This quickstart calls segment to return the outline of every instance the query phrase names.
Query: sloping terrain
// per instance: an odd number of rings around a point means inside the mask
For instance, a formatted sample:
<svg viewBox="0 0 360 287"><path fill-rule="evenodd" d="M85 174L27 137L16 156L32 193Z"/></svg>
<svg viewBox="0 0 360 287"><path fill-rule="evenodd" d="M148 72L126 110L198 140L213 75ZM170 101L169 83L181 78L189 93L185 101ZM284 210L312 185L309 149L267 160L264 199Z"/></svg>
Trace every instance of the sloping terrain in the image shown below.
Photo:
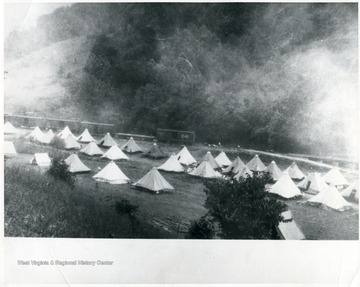
<svg viewBox="0 0 360 287"><path fill-rule="evenodd" d="M67 89L71 84L80 80L83 72L83 68L89 55L92 45L92 40L84 36L56 43L45 48L32 52L25 56L8 64L5 68L6 73L5 78L5 113L15 113L21 111L33 111L38 115L51 113L64 104L70 106L70 97Z"/></svg>

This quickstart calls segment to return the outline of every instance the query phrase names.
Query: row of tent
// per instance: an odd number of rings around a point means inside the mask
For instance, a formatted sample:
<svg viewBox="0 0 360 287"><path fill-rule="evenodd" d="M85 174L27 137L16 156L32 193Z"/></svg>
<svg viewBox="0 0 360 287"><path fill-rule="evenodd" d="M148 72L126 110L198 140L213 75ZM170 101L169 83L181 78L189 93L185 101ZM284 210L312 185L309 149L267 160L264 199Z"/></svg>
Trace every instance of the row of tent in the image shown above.
<svg viewBox="0 0 360 287"><path fill-rule="evenodd" d="M251 176L253 171L260 172L265 171L270 173L274 181L280 179L282 172L273 160L267 168L257 155L245 165L238 156L232 163L223 151L215 159L208 151L199 166L189 174L208 178L211 177L219 177L223 176L217 171L224 167L223 173L228 174L235 174L236 179L247 176ZM99 156L113 160L127 160L129 159L122 151L129 153L143 152L132 137L120 148L119 148L114 140L108 132L103 138L98 141L99 146L112 147L105 153L100 149L87 129L77 138L73 134L67 126L58 135L58 137L64 139L66 149L80 149L80 152L90 156ZM346 180L337 169L334 169L324 176L325 181L333 185L349 185ZM41 142L49 142L55 136L51 130L44 134L37 126L27 137L35 139ZM176 156L177 159L181 165L193 165L197 163L185 146ZM304 174L298 167L294 161L284 172L289 174L290 177L295 180L300 180L305 178ZM175 160L172 155L168 161L159 168L168 171L182 172L183 169ZM166 157L166 154L162 152L158 145L155 143L146 154L154 158ZM82 149L77 140L84 142L90 143ZM314 183L311 183L309 191L313 190ZM300 187L304 188L305 181Z"/></svg>
<svg viewBox="0 0 360 287"><path fill-rule="evenodd" d="M80 143L85 143L96 142L101 146L110 147L116 143L108 132L101 140L97 141L93 138L88 129L85 129L83 133L80 136L76 137L67 126L61 132L56 135L51 129L46 132L42 132L39 127L35 127L32 131L26 138L45 144L50 144L52 140L56 137L65 141L66 149L80 149L81 147Z"/></svg>
<svg viewBox="0 0 360 287"><path fill-rule="evenodd" d="M355 192L354 197L358 200L359 195L358 186L358 182L353 183L353 184L340 193L336 186L345 186L349 185L347 181L336 167L332 169L322 177L321 177L319 173L313 172L306 177L294 162L286 169L282 173L273 160L267 168L256 155L248 165L249 169L260 171L261 170L269 172L273 179L276 183L269 188L268 192L275 194L284 198L294 198L302 195L301 189L302 190L316 195L306 201L310 204L315 204L324 205L334 209L342 211L351 208L351 204L344 199L344 197L350 197ZM296 185L293 180L302 180ZM247 169L244 167L243 171Z"/></svg>
<svg viewBox="0 0 360 287"><path fill-rule="evenodd" d="M223 151L215 159L210 152L207 152L199 165L188 172L191 175L207 178L218 178L223 177L223 174L232 174L234 178L238 180L242 177L251 176L253 172L260 172L264 171L269 172L273 179L276 183L269 189L269 193L274 193L284 198L291 198L302 195L300 189L315 194L319 193L319 196L312 197L312 200L319 198L323 200L323 195L322 191L329 190L327 183L331 185L348 185L347 181L341 174L337 168L331 169L323 178L317 173L312 173L306 177L294 162L286 169L282 172L273 160L267 168L257 155L245 165L238 156L232 163ZM99 148L90 134L87 129L76 139L67 126L58 136L67 139L79 140L85 142L90 141L90 143L79 151L90 156L97 155L101 155L102 158L107 158L111 160L129 159L122 151L130 152L142 152L141 148L137 145L132 137L121 149L116 144L108 132L98 143L102 145L109 145L113 144L109 150L105 153ZM185 147L176 155L171 155L168 160L156 169L173 172L185 172L185 166L195 166L197 162L190 153L186 147ZM85 172L90 170L76 157L75 164L70 168L72 172ZM159 154L163 154L160 148L155 143L147 153L151 154L155 157ZM355 190L355 198L358 199L358 190L349 188L344 191L344 196L351 196ZM328 192L327 196L332 195L333 198L343 198L338 191L338 196L334 195L337 189L332 188L332 191ZM35 128L31 136L42 133L40 129ZM332 199L332 207L341 202L341 200ZM296 186L292 180L303 180ZM50 159L46 160L50 165ZM356 182L352 186L357 187ZM39 162L45 162L40 159ZM222 171L222 175L219 171Z"/></svg>
<svg viewBox="0 0 360 287"><path fill-rule="evenodd" d="M223 174L232 173L236 175L232 178L239 180L240 177L252 176L252 172L269 172L273 179L276 183L269 188L268 192L275 194L284 198L294 198L302 195L301 189L310 193L317 194L307 201L311 204L320 204L325 205L337 210L345 210L351 207L351 204L346 201L343 197L349 197L355 192L355 197L358 201L358 182L354 183L344 190L341 194L335 186L345 186L349 184L336 167L332 169L322 177L317 173L312 173L307 176L299 169L295 162L282 172L273 160L268 167L263 164L258 155L254 155L256 156L245 165L238 156L227 168L223 169ZM228 163L226 154L222 152L215 160L208 151L201 164L188 174L206 177L221 177L222 175L215 170L220 168L220 165L216 159L220 158ZM293 180L303 180L296 186ZM170 158L168 161L174 162L174 159Z"/></svg>
<svg viewBox="0 0 360 287"><path fill-rule="evenodd" d="M111 136L109 132L97 142L86 128L80 136L75 137L69 128L65 127L58 135L55 135L51 129L45 133L42 132L39 127L35 127L34 130L26 137L32 140L45 144L50 144L53 139L57 136L58 138L63 140L65 145L65 149L79 149L81 152L90 156L103 156L113 160L119 160L121 159L128 160L128 158L122 151L129 153L134 153L143 152L132 137L120 148L117 145L116 141ZM161 158L167 156L155 142L154 145L144 154L153 158ZM105 154L98 146L109 148L112 148ZM88 143L88 145L82 148L80 143Z"/></svg>
<svg viewBox="0 0 360 287"><path fill-rule="evenodd" d="M338 210L349 208L351 204L346 202L342 196L349 197L355 189L357 200L358 198L358 184L355 183L345 189L341 195L338 190L333 186L328 186L317 173L313 173L303 180L315 184L315 186L322 187L318 194L308 201L310 203L320 203ZM162 189L173 190L173 188L161 175L157 170L172 171L183 172L184 168L178 161L175 155L172 155L166 162L150 173L151 176L147 176L145 182L153 182L153 187L148 186L149 189L157 192ZM284 198L293 198L301 195L302 194L299 188L295 184L288 174L285 171L280 178L268 191ZM106 167L93 177L94 179L115 184L127 183L129 180L112 160ZM90 169L83 164L76 154L71 154L65 161L69 166L69 170L74 173L91 171ZM223 175L213 170L208 161L203 161L198 167L189 173L191 175L204 177L213 172L215 172L219 175L214 177L220 177ZM46 162L49 166L51 162L47 154L36 154L33 160L35 160L37 164L42 165ZM154 187L158 181L158 188ZM203 174L199 173L202 171L204 172Z"/></svg>
<svg viewBox="0 0 360 287"><path fill-rule="evenodd" d="M86 128L79 137L76 138L67 126L57 136L65 141L65 149L80 149L80 152L90 156L99 156L107 158L111 160L128 160L128 158L122 151L129 153L143 152L142 150L132 137L120 149L114 140L108 132L96 145L95 140ZM209 151L201 162L208 162L214 170L227 167L224 171L225 174L231 173L235 174L237 179L241 176L251 175L253 171L261 172L266 171L270 173L275 182L281 177L282 173L274 161L267 168L257 155L245 165L238 156L234 162L231 162L223 151L214 159ZM43 143L49 143L56 136L50 129L47 133L43 133L37 126L27 137ZM332 170L324 177L330 185L348 185L346 179L340 174L338 170ZM189 165L196 164L196 161L185 147L177 156L179 162L183 165ZM292 179L299 180L306 178L294 161L284 172L287 172ZM196 175L207 177L220 177L220 174L212 170L205 164L199 166L197 171L192 172ZM158 145L155 143L146 154L154 158L166 157L166 154L162 152ZM98 146L111 147L105 154ZM15 128L8 121L5 125L10 130ZM83 149L77 141L85 143L90 142Z"/></svg>
<svg viewBox="0 0 360 287"><path fill-rule="evenodd" d="M143 188L156 192L165 190L169 191L174 189L158 171L156 168L152 168L146 175L132 185ZM92 177L97 181L113 184L125 184L130 182L130 180L122 171L116 164L114 161L112 161ZM69 167L69 171L73 173L82 173L89 172L92 170L86 166L75 153L64 160ZM47 153L36 153L32 159L30 160L30 164L36 164L41 167L47 166L51 165L51 160Z"/></svg>
<svg viewBox="0 0 360 287"><path fill-rule="evenodd" d="M97 142L92 136L86 128L79 137L75 137L69 128L65 127L57 136L65 141L65 149L80 149L80 152L90 156L98 156L105 157L111 160L128 160L128 158L122 151L129 153L143 152L133 138L130 138L120 149L117 145L115 141L109 133ZM201 162L208 162L214 171L205 164L200 165L193 174L205 177L221 177L220 173L215 171L225 167L224 174L233 173L237 179L242 176L251 175L254 171L259 172L266 171L270 173L275 182L281 177L282 173L273 160L267 168L257 155L245 165L238 156L232 163L223 151L215 158L208 151ZM50 130L44 134L37 126L27 137L32 138L44 143L48 143L56 135ZM196 164L197 162L185 147L177 154L177 158L180 164L187 166ZM337 185L344 185L348 184L345 178L338 172L334 171L325 176L330 184ZM305 178L304 174L298 167L294 161L284 172L287 172L292 179L297 180L301 180ZM144 154L154 158L161 158L167 156L155 142L150 149ZM182 171L173 159L163 168L168 168L174 165L174 171ZM111 147L109 151L105 153L98 146ZM78 141L89 144L82 149Z"/></svg>

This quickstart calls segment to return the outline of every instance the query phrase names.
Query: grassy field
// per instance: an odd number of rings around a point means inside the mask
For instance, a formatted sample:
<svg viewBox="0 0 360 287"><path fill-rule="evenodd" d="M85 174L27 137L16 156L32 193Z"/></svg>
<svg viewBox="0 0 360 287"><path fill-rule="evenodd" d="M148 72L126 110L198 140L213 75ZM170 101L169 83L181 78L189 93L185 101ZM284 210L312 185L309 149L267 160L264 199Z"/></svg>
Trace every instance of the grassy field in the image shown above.
<svg viewBox="0 0 360 287"><path fill-rule="evenodd" d="M108 212L112 210L107 216L115 217L114 203L118 200L127 199L133 204L139 206L137 217L148 230L152 225L155 229L147 233L154 237L167 238L183 238L191 220L195 220L205 214L206 210L203 206L206 196L203 191L204 187L202 179L193 177L186 174L178 174L161 172L168 182L175 188L175 192L165 192L158 195L134 188L131 184L119 185L113 185L95 182L92 177L97 171L105 166L110 161L91 158L78 153L83 162L92 169L91 173L78 175L75 189L66 194L78 194L78 204L83 205L82 199L86 199L86 204L97 211L99 217L102 212ZM307 239L339 240L343 239L354 240L358 239L358 204L353 204L354 209L343 213L330 210L321 209L304 204L307 194L303 199L285 201ZM6 160L5 168L17 167L21 170L38 170L39 168L28 164L33 152L38 151L48 152L54 155L60 155L64 158L70 154L69 152L57 151L50 147L26 142L22 140L15 140L15 148L23 153L15 157ZM157 160L152 160L137 154L129 156L130 160L117 163L123 172L134 182L141 178L154 166L159 166L167 159ZM209 149L215 157L222 149L213 147L209 148L201 145L196 145L187 147L198 162ZM244 151L237 151L236 149L222 148L232 161L238 154L245 163L251 159L254 155ZM19 184L14 182L14 178L5 178L6 183L5 192L13 192L16 185L16 192L20 193L24 192ZM312 171L326 172L326 169L313 168L309 165L304 163L298 163L299 168L305 173ZM162 144L163 151L169 154L179 151L180 145ZM6 220L9 224L5 230L7 236L20 236L22 235L7 232L12 224L9 216L18 217L13 213L6 213ZM275 160L282 170L290 165L291 161L284 159ZM151 146L152 142L138 142L140 146L146 150ZM269 164L273 159L269 156L260 156L265 164ZM115 237L130 237L128 232L121 233L113 232ZM344 174L351 182L355 180L354 175ZM125 140L117 140L120 146ZM23 198L24 205L27 199ZM56 222L59 218L53 218ZM155 235L158 230L159 235Z"/></svg>
<svg viewBox="0 0 360 287"><path fill-rule="evenodd" d="M85 187L78 185L74 188L63 182L46 175L45 169L24 164L15 163L5 168L5 235L12 237L56 237L79 238L175 238L173 235L146 222L127 215L117 213L115 207L115 201L110 204L96 200L96 194Z"/></svg>

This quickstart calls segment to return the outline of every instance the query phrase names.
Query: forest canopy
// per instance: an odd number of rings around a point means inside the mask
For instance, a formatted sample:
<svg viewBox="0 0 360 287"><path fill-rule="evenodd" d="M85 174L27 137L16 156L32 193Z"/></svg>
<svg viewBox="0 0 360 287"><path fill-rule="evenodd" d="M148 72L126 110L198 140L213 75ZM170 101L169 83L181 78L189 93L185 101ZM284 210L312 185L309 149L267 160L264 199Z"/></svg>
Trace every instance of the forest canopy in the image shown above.
<svg viewBox="0 0 360 287"><path fill-rule="evenodd" d="M105 3L101 4L75 4L57 9L51 14L40 17L36 27L27 31L14 31L7 37L5 45L5 57L8 61L18 59L32 52L62 41L84 36L92 43L80 77L76 77L59 69L59 77L67 92L63 105L74 113L78 113L90 120L114 123L119 131L149 134L155 134L157 127L195 131L198 141L213 143L219 142L284 152L340 153L348 151L357 146L358 76L357 17L357 4L322 3L294 4L238 3L217 4L163 3ZM71 114L57 115L70 118Z"/></svg>

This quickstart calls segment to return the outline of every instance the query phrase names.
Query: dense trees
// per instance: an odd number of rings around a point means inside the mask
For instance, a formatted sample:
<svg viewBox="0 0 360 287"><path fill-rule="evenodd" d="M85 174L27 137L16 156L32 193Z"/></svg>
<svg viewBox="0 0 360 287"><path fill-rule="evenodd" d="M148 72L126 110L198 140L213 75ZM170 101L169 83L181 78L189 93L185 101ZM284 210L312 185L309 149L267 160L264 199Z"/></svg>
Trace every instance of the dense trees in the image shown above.
<svg viewBox="0 0 360 287"><path fill-rule="evenodd" d="M336 70L344 75L342 82L351 88L355 85L357 50L357 12L353 4L244 4L240 3L216 4L198 4L138 3L119 4L109 3L105 4L74 4L42 17L36 30L25 32L39 39L38 44L15 46L19 39L25 39L17 32L9 36L6 52L16 57L28 50L81 35L90 35L94 41L81 78L76 80L78 88L74 89L74 80L67 80L69 95L88 116L89 120L110 121L116 124L119 130L154 134L157 127L194 130L201 141L231 143L287 152L314 151L314 147L321 146L323 151L330 151L334 145L343 146L344 135L340 128L328 139L333 126L346 125L355 119L351 115L345 119L331 117L318 105L340 94L346 98L347 107L334 107L333 113L339 113L356 105L356 88L343 89L337 84L331 84L339 79L332 71ZM314 123L321 125L315 132Z"/></svg>
<svg viewBox="0 0 360 287"><path fill-rule="evenodd" d="M270 196L265 190L265 185L270 179L268 173L264 174L256 174L252 177L242 178L238 181L212 180L205 182L207 196L205 206L208 210L208 214L192 224L189 229L188 238L199 238L206 239L213 238L215 234L220 238L229 239L277 239L277 235L275 227L282 220L281 213L287 209L285 204Z"/></svg>

